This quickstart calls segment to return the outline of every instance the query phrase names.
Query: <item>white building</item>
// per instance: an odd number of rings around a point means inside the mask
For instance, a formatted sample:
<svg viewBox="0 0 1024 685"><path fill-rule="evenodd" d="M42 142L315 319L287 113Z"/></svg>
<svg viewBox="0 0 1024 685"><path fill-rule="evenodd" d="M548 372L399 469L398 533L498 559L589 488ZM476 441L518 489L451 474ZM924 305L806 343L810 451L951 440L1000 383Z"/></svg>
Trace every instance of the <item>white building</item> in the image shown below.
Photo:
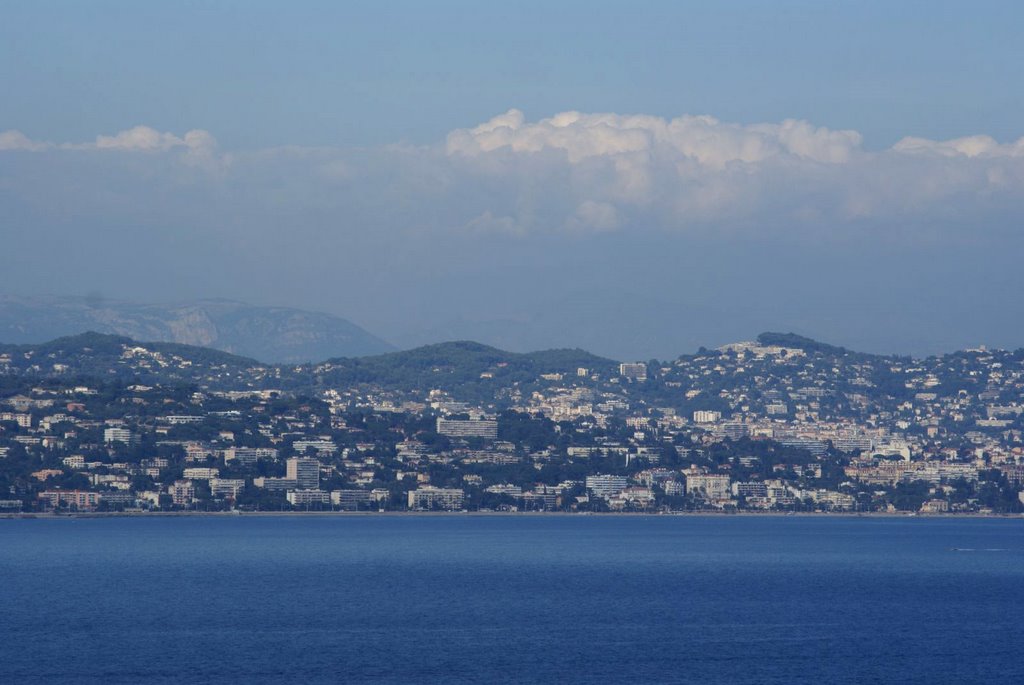
<svg viewBox="0 0 1024 685"><path fill-rule="evenodd" d="M184 468L183 474L184 478L194 480L210 480L219 477L219 471L217 468L201 467Z"/></svg>
<svg viewBox="0 0 1024 685"><path fill-rule="evenodd" d="M699 495L709 500L725 500L730 498L730 479L728 475L708 474L686 474L686 493Z"/></svg>
<svg viewBox="0 0 1024 685"><path fill-rule="evenodd" d="M700 410L693 412L693 421L696 423L714 423L721 420L721 412L705 410Z"/></svg>
<svg viewBox="0 0 1024 685"><path fill-rule="evenodd" d="M457 510L462 508L464 500L464 491L460 489L448 488L440 488L432 486L424 486L408 492L408 508L414 510L430 510L434 509Z"/></svg>
<svg viewBox="0 0 1024 685"><path fill-rule="evenodd" d="M600 475L587 476L585 481L586 489L596 496L606 498L613 496L619 493L627 487L627 478L623 476L610 475L598 474Z"/></svg>
<svg viewBox="0 0 1024 685"><path fill-rule="evenodd" d="M286 495L287 501L294 506L306 506L314 504L325 505L331 503L330 494L325 491L317 489L303 489L288 491Z"/></svg>
<svg viewBox="0 0 1024 685"><path fill-rule="evenodd" d="M128 445L133 445L134 437L129 429L118 427L109 427L104 430L104 442L110 444L119 442Z"/></svg>
<svg viewBox="0 0 1024 685"><path fill-rule="evenodd" d="M641 381L646 381L647 377L647 364L640 362L633 363L622 363L619 367L619 375L630 380Z"/></svg>
<svg viewBox="0 0 1024 685"><path fill-rule="evenodd" d="M245 488L245 479L228 479L212 478L209 482L212 495L216 497L224 497L237 498L238 494Z"/></svg>

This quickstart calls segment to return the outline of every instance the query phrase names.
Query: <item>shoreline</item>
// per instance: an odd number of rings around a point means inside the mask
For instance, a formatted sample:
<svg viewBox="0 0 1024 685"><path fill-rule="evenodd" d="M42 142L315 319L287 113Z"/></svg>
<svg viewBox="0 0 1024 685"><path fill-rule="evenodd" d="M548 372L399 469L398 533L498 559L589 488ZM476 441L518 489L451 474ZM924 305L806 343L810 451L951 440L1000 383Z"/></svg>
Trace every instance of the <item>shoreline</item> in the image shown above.
<svg viewBox="0 0 1024 685"><path fill-rule="evenodd" d="M692 511L670 512L561 512L437 511L261 511L250 512L230 511L213 512L200 511L169 511L165 512L74 512L6 513L0 514L0 520L21 520L34 519L55 520L85 518L92 519L119 518L224 518L309 517L355 517L359 518L376 517L533 517L643 517L660 518L683 517L704 517L787 518L791 517L818 518L968 519L1024 519L1024 514L1002 513L952 513L884 512L750 512Z"/></svg>

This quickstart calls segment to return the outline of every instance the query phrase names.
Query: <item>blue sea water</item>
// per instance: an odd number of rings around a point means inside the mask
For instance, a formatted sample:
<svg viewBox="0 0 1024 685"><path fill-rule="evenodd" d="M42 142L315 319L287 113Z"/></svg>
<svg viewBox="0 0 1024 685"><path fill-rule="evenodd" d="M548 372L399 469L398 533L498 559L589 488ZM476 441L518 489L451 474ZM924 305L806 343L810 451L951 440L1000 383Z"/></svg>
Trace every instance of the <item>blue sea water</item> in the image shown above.
<svg viewBox="0 0 1024 685"><path fill-rule="evenodd" d="M895 683L1024 682L1024 520L978 519L774 517L486 516L217 517L0 520L0 683L333 683L650 682L709 683Z"/></svg>

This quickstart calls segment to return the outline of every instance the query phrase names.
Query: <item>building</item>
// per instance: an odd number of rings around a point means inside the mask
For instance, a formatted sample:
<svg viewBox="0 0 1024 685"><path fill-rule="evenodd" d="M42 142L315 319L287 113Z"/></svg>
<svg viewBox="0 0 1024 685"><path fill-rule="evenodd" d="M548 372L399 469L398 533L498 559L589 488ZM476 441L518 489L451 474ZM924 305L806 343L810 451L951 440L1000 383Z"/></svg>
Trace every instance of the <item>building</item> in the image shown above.
<svg viewBox="0 0 1024 685"><path fill-rule="evenodd" d="M686 474L686 495L697 495L709 500L724 500L729 499L731 493L729 476L714 474Z"/></svg>
<svg viewBox="0 0 1024 685"><path fill-rule="evenodd" d="M609 498L623 491L627 486L627 478L623 476L608 475L601 474L587 477L585 482L586 489L596 496L604 498Z"/></svg>
<svg viewBox="0 0 1024 685"><path fill-rule="evenodd" d="M331 504L345 511L354 511L367 506L371 503L372 497L370 491L357 489L345 489L341 490L332 491L330 495Z"/></svg>
<svg viewBox="0 0 1024 685"><path fill-rule="evenodd" d="M85 460L83 455L73 455L64 458L62 462L64 466L70 469L85 469Z"/></svg>
<svg viewBox="0 0 1024 685"><path fill-rule="evenodd" d="M646 381L647 377L647 364L640 362L634 363L622 363L619 367L619 374L623 377L635 381Z"/></svg>
<svg viewBox="0 0 1024 685"><path fill-rule="evenodd" d="M298 489L298 482L294 479L275 477L257 477L253 479L253 487L263 488L269 491L284 491Z"/></svg>
<svg viewBox="0 0 1024 685"><path fill-rule="evenodd" d="M236 460L239 464L246 465L253 465L260 459L265 459L276 461L278 457L278 449L272 448L232 447L220 451L226 464Z"/></svg>
<svg viewBox="0 0 1024 685"><path fill-rule="evenodd" d="M39 499L44 501L47 506L51 508L65 507L80 510L88 510L95 509L98 505L102 498L102 494L94 492L75 490L67 491L59 490L43 491L38 496Z"/></svg>
<svg viewBox="0 0 1024 685"><path fill-rule="evenodd" d="M111 491L102 493L101 498L104 506L115 507L130 507L136 504L136 497L131 491Z"/></svg>
<svg viewBox="0 0 1024 685"><path fill-rule="evenodd" d="M308 439L304 440L297 440L291 445L296 454L304 455L309 449L313 449L317 454L326 455L331 455L337 453L338 449L337 445L329 439Z"/></svg>
<svg viewBox="0 0 1024 685"><path fill-rule="evenodd" d="M219 471L217 468L201 467L191 467L183 469L183 475L185 479L196 480L210 480L219 477Z"/></svg>
<svg viewBox="0 0 1024 685"><path fill-rule="evenodd" d="M502 495L506 495L517 498L522 496L522 487L510 484L496 484L486 488L485 492Z"/></svg>
<svg viewBox="0 0 1024 685"><path fill-rule="evenodd" d="M452 488L440 488L432 486L423 486L417 489L408 492L408 508L414 510L432 510L436 509L449 510L458 510L463 507L464 497L464 490Z"/></svg>
<svg viewBox="0 0 1024 685"><path fill-rule="evenodd" d="M672 479L663 482L662 486L666 496L681 496L685 494L685 489L684 484L676 480Z"/></svg>
<svg viewBox="0 0 1024 685"><path fill-rule="evenodd" d="M646 508L652 506L656 500L653 491L648 487L633 486L625 488L608 499L609 506L613 509L638 508Z"/></svg>
<svg viewBox="0 0 1024 685"><path fill-rule="evenodd" d="M330 493L317 489L301 489L297 490L288 491L286 495L287 501L294 506L327 505L331 503Z"/></svg>
<svg viewBox="0 0 1024 685"><path fill-rule="evenodd" d="M693 412L693 422L703 424L710 423L715 423L721 420L721 412L705 410L700 410Z"/></svg>
<svg viewBox="0 0 1024 685"><path fill-rule="evenodd" d="M201 416L187 415L173 415L164 417L163 421L171 425L176 425L199 424L204 422L205 417Z"/></svg>
<svg viewBox="0 0 1024 685"><path fill-rule="evenodd" d="M476 437L493 440L497 438L497 419L471 419L467 420L438 418L436 424L437 434L453 437Z"/></svg>
<svg viewBox="0 0 1024 685"><path fill-rule="evenodd" d="M228 479L212 478L209 482L211 493L214 497L227 497L235 499L245 486L245 479Z"/></svg>
<svg viewBox="0 0 1024 685"><path fill-rule="evenodd" d="M120 442L126 445L132 445L135 439L131 431L125 428L119 427L109 427L104 430L104 443L111 444Z"/></svg>
<svg viewBox="0 0 1024 685"><path fill-rule="evenodd" d="M296 489L301 490L314 490L319 489L320 463L316 458L300 457L295 457L287 460L286 465L286 479L293 480L296 482Z"/></svg>
<svg viewBox="0 0 1024 685"><path fill-rule="evenodd" d="M188 480L179 480L168 487L168 493L171 497L173 504L179 506L187 506L192 504L195 499L195 489L193 483Z"/></svg>
<svg viewBox="0 0 1024 685"><path fill-rule="evenodd" d="M737 482L732 484L732 494L738 497L750 498L754 497L759 498L768 498L768 487L766 483L759 481L751 481L749 482Z"/></svg>

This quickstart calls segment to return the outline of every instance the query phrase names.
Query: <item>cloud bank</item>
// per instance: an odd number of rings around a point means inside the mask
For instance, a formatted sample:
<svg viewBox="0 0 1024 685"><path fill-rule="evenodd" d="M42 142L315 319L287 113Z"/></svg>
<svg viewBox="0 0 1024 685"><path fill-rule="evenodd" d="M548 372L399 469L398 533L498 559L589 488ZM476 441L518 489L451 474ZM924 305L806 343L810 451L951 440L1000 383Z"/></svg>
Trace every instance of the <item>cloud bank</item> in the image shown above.
<svg viewBox="0 0 1024 685"><path fill-rule="evenodd" d="M321 309L352 318L399 345L467 337L519 349L578 344L618 358L660 356L781 327L879 351L935 350L979 342L1024 341L1024 326L1005 314L1020 307L1017 256L1024 250L1024 139L1002 143L984 134L942 141L909 136L886 149L872 149L857 131L836 130L797 120L749 124L723 122L713 117L564 113L533 121L516 109L477 125L452 131L436 143L356 149L296 146L224 151L209 131L164 132L143 125L82 142L49 142L8 130L0 134L0 292L82 294L94 289L114 297L157 300L216 296Z"/></svg>
<svg viewBox="0 0 1024 685"><path fill-rule="evenodd" d="M591 232L759 230L782 226L797 232L827 225L832 232L862 221L925 224L934 219L947 223L951 217L1020 211L1024 197L1024 138L1004 145L985 135L938 141L908 136L886 150L868 151L856 130L834 130L798 120L751 124L726 123L707 115L666 119L654 116L565 112L532 122L514 108L472 128L453 130L442 143L424 146L395 145L373 150L291 147L223 154L211 132L195 129L180 135L139 126L85 143L55 143L33 140L18 131L0 132L0 152L44 153L59 168L62 154L143 154L197 168L195 173L227 173L233 196L250 194L258 206L268 193L282 201L334 206L350 201L364 204L377 198L392 210L388 196L400 196L421 230L522 234L562 232L577 236ZM285 187L260 187L274 182L287 169ZM425 216L436 217L435 225L423 225Z"/></svg>

